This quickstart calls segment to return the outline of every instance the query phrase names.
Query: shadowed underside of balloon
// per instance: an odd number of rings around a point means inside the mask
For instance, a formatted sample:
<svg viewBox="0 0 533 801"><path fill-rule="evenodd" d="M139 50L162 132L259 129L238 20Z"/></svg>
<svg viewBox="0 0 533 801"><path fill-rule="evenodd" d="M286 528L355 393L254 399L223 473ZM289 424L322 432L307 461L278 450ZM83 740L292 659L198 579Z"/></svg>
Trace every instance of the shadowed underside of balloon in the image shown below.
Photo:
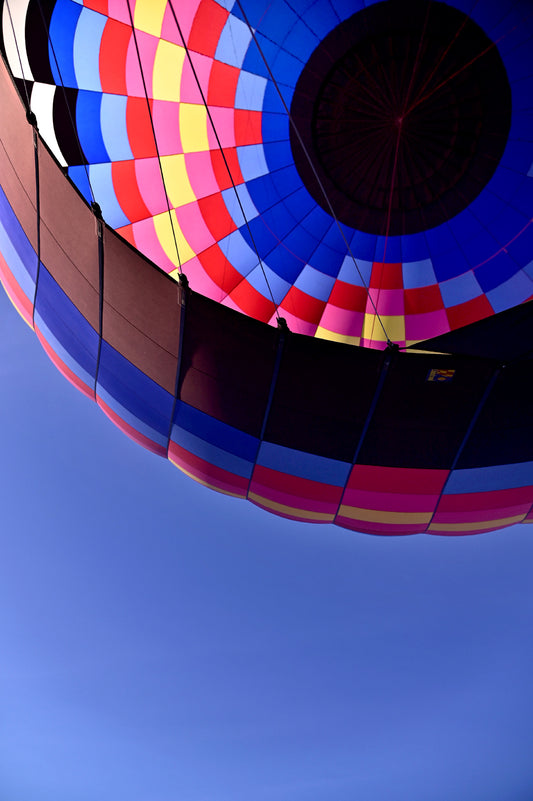
<svg viewBox="0 0 533 801"><path fill-rule="evenodd" d="M31 50L37 3L13 3L12 32L24 32L19 54L6 33L6 2L3 11L4 46L11 68L52 153L33 128L5 67L1 75L0 186L0 277L7 293L58 368L129 436L206 485L296 520L332 523L363 532L386 534L471 534L529 521L533 502L533 458L530 339L533 332L531 305L531 95L531 18L520 4L477 3L471 13L459 3L347 4L191 2L174 5L131 3L142 61L136 62L127 2L46 3L51 40ZM84 200L96 188L105 221ZM91 35L98 58L82 58ZM74 120L81 147L77 152L69 129ZM148 109L141 78L148 76Z"/></svg>

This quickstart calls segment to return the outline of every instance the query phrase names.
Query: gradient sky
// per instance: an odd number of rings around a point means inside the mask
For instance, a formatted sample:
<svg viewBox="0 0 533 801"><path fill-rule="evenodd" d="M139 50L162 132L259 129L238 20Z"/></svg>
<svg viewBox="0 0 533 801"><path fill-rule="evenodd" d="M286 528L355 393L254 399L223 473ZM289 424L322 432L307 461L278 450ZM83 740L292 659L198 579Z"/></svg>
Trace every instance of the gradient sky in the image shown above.
<svg viewBox="0 0 533 801"><path fill-rule="evenodd" d="M163 460L133 444L59 374L0 289L1 542L0 565L0 798L9 801L525 801L533 800L533 527L525 525L490 534L452 539L425 535L393 538L360 535L336 527L294 523L200 487Z"/></svg>

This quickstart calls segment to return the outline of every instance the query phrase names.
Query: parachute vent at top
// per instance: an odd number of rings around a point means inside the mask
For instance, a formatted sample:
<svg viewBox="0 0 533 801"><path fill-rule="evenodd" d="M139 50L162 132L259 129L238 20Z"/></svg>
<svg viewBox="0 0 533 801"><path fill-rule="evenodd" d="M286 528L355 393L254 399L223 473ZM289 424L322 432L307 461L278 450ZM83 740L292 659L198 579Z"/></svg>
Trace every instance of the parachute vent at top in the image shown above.
<svg viewBox="0 0 533 801"><path fill-rule="evenodd" d="M378 533L472 533L528 519L533 499L529 340L533 291L532 186L533 15L527 2L476 2L296 0L187 0L153 3L146 0L3 0L2 46L8 68L46 144L34 135L6 70L2 72L0 274L10 296L60 370L130 436L204 483L287 516ZM99 204L104 222L97 223L87 202Z"/></svg>

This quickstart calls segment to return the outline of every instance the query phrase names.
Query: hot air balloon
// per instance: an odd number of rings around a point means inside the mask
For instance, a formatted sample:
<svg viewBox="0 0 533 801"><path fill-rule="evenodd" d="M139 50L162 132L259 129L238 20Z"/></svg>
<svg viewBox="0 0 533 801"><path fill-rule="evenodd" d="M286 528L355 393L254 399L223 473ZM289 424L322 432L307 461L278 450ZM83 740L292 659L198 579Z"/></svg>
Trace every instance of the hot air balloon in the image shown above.
<svg viewBox="0 0 533 801"><path fill-rule="evenodd" d="M10 297L59 370L129 436L206 485L295 520L330 523L373 534L472 534L533 520L532 310L533 284L533 8L530 2L393 0L3 0L0 161L0 277Z"/></svg>

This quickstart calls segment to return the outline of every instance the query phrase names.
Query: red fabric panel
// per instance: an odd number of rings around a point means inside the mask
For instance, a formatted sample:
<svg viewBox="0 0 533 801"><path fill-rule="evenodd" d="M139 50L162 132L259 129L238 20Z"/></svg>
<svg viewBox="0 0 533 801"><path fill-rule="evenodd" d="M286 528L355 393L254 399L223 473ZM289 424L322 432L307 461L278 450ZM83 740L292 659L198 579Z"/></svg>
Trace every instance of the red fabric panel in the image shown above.
<svg viewBox="0 0 533 801"><path fill-rule="evenodd" d="M147 106L146 99L144 98L129 97L127 101L126 114L126 119L129 141L134 158L146 158L157 156L154 138Z"/></svg>
<svg viewBox="0 0 533 801"><path fill-rule="evenodd" d="M326 305L326 301L316 299L292 285L280 306L291 314L295 314L298 318L310 323L318 324ZM298 310L297 314L294 309Z"/></svg>
<svg viewBox="0 0 533 801"><path fill-rule="evenodd" d="M201 0L198 10L196 14L188 41L188 45L189 49L208 56L214 57L221 33L228 17L230 13L213 0Z"/></svg>
<svg viewBox="0 0 533 801"><path fill-rule="evenodd" d="M213 63L210 75L207 99L209 105L233 108L234 104L237 84L240 72L238 68L223 63L215 60Z"/></svg>
<svg viewBox="0 0 533 801"><path fill-rule="evenodd" d="M403 268L401 263L388 264L388 263L374 262L372 269L370 281L370 288L381 289L403 289Z"/></svg>
<svg viewBox="0 0 533 801"><path fill-rule="evenodd" d="M334 285L329 299L329 303L343 309L350 310L364 310L368 296L367 291L364 287L355 286L345 282L337 280Z"/></svg>
<svg viewBox="0 0 533 801"><path fill-rule="evenodd" d="M209 276L221 289L224 294L228 294L243 280L241 275L226 258L222 252L218 244L214 244L198 255L199 259L206 272Z"/></svg>
<svg viewBox="0 0 533 801"><path fill-rule="evenodd" d="M196 480L207 485L212 488L224 493L235 495L242 498L246 497L248 486L248 479L229 472L191 453L171 440L169 444L169 458L174 464Z"/></svg>
<svg viewBox="0 0 533 801"><path fill-rule="evenodd" d="M241 281L231 293L231 300L246 314L264 322L269 322L276 310L275 304L269 299L256 290L246 279L242 279Z"/></svg>
<svg viewBox="0 0 533 801"><path fill-rule="evenodd" d="M439 286L435 284L427 287L408 289L404 290L405 314L417 314L435 311L444 308L444 303L441 295Z"/></svg>
<svg viewBox="0 0 533 801"><path fill-rule="evenodd" d="M112 170L112 179L117 199L126 216L133 222L149 218L151 215L144 202L140 193L135 172L135 163L132 159L131 161L113 162L111 166Z"/></svg>
<svg viewBox="0 0 533 801"><path fill-rule="evenodd" d="M126 80L126 73L127 51L132 34L131 29L127 25L109 18L104 28L101 41L99 61L100 77L102 88L102 92L123 95L127 95ZM107 2L101 4L107 6Z"/></svg>
<svg viewBox="0 0 533 801"><path fill-rule="evenodd" d="M444 494L441 498L438 509L439 512L458 512L499 508L523 504L533 504L533 487L521 487L509 489L499 490L487 492L452 494Z"/></svg>
<svg viewBox="0 0 533 801"><path fill-rule="evenodd" d="M482 295L464 303L453 306L446 309L447 316L451 330L464 326L493 314L493 310L486 296Z"/></svg>
<svg viewBox="0 0 533 801"><path fill-rule="evenodd" d="M220 240L238 228L229 213L223 198L220 193L217 193L197 200L198 204L208 229L216 240Z"/></svg>
<svg viewBox="0 0 533 801"><path fill-rule="evenodd" d="M236 109L234 115L235 137L236 145L241 146L260 143L262 140L262 113L258 111L253 111Z"/></svg>
<svg viewBox="0 0 533 801"><path fill-rule="evenodd" d="M237 152L235 148L224 148L225 161L219 148L211 150L210 154L215 177L221 191L230 188L233 184L237 185L243 183L243 180L239 165Z"/></svg>
<svg viewBox="0 0 533 801"><path fill-rule="evenodd" d="M326 502L337 508L341 499L343 488L338 486L323 483L278 471L256 464L252 477L252 487L256 484L275 490L294 497L296 503L302 503L305 509L305 500Z"/></svg>
<svg viewBox="0 0 533 801"><path fill-rule="evenodd" d="M357 464L353 466L346 488L374 491L379 492L424 494L435 495L440 493L448 476L448 470L387 467Z"/></svg>

